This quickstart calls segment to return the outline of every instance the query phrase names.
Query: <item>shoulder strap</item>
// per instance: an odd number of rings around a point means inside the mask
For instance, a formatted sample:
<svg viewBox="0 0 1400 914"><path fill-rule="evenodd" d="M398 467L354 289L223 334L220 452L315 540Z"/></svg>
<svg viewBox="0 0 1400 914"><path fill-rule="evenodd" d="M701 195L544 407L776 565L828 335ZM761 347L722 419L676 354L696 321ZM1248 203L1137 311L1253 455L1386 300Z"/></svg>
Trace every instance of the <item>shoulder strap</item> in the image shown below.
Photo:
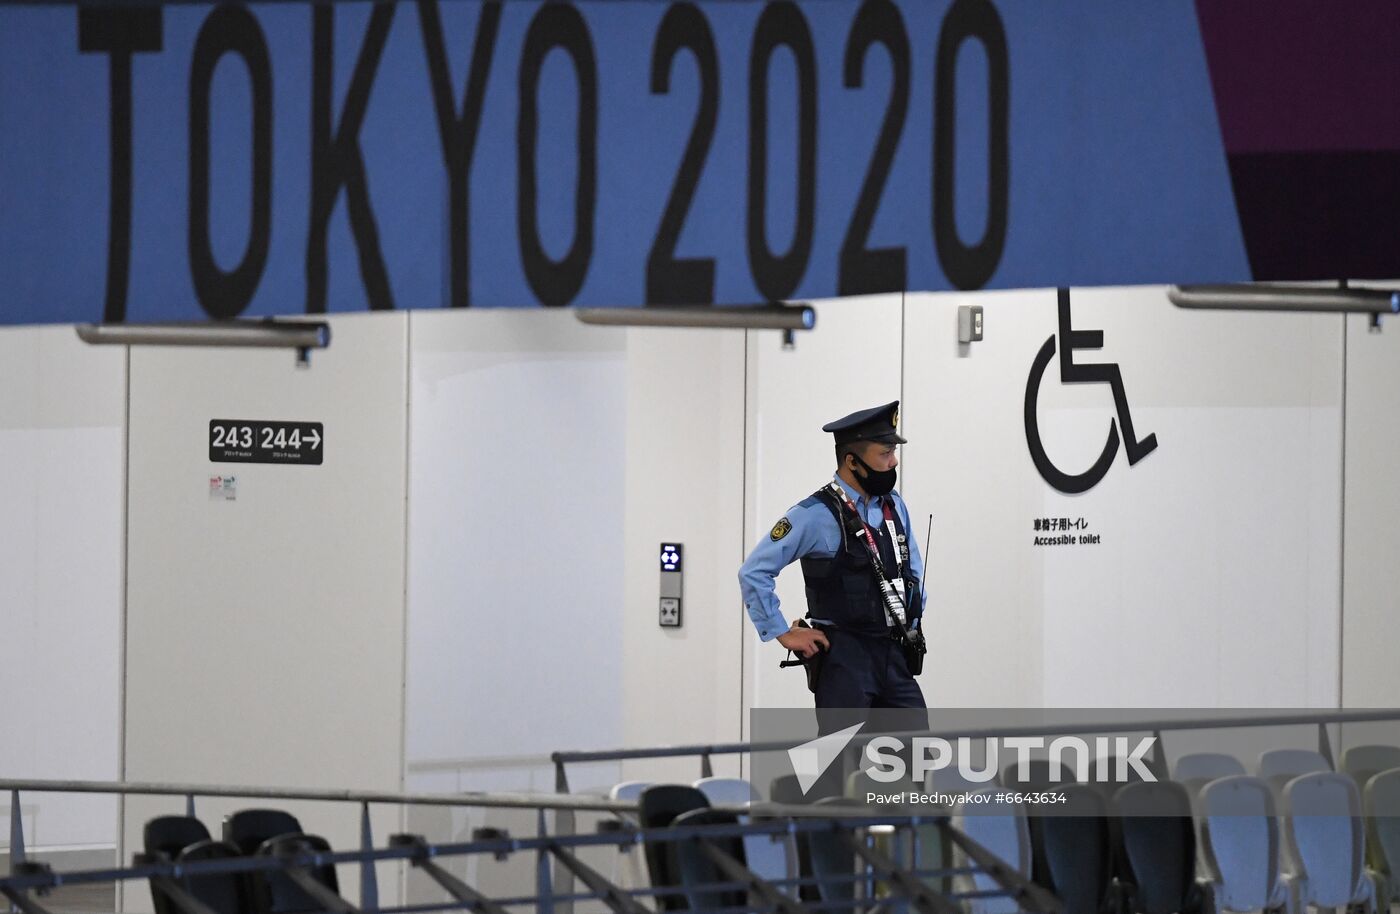
<svg viewBox="0 0 1400 914"><path fill-rule="evenodd" d="M886 495L888 508L887 517L885 523L891 537L891 546L898 566L896 570L897 576L908 577L910 572L909 565L909 547L908 538L909 534L900 518L898 506L893 497ZM902 543L900 537L904 538Z"/></svg>
<svg viewBox="0 0 1400 914"><path fill-rule="evenodd" d="M846 550L848 533L845 515L841 504L832 494L823 487L804 500L801 504L806 504L810 502L816 502L824 505L834 518L841 533L841 548L843 552Z"/></svg>

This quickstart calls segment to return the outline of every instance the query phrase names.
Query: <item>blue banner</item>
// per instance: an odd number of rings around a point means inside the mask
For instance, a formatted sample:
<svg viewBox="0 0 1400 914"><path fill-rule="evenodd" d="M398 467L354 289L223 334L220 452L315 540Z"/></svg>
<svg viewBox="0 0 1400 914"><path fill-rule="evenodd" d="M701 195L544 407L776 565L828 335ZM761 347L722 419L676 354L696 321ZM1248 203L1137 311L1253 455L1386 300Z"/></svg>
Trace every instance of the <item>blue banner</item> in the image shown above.
<svg viewBox="0 0 1400 914"><path fill-rule="evenodd" d="M974 0L731 3L585 2L571 4L425 2L1 8L0 24L0 322L135 321L457 306L736 304L910 290L1248 280L1251 276L1195 5L1189 2Z"/></svg>

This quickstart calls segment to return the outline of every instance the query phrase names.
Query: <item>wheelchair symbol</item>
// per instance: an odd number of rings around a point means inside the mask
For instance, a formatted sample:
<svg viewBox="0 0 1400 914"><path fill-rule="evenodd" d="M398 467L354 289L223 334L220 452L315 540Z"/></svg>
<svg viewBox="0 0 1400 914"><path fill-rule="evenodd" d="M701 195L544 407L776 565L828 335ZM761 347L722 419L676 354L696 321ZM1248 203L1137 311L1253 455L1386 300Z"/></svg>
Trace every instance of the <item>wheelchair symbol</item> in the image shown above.
<svg viewBox="0 0 1400 914"><path fill-rule="evenodd" d="M1136 439L1120 368L1116 363L1076 365L1072 353L1078 349L1102 349L1103 331L1077 331L1072 328L1069 290L1061 287L1058 291L1058 332L1064 344L1060 352L1060 379L1062 383L1107 383L1111 387L1118 420L1122 427L1129 462L1132 466L1157 448L1156 434L1150 434L1140 441ZM1030 370L1027 383L1024 408L1026 437L1032 459L1041 475L1055 489L1068 494L1082 493L1093 487L1105 476L1117 454L1119 439L1117 423L1111 420L1106 442L1097 460L1086 472L1076 475L1066 474L1057 468L1046 453L1039 432L1037 417L1038 394L1046 369L1056 353L1056 337L1053 333L1041 347Z"/></svg>

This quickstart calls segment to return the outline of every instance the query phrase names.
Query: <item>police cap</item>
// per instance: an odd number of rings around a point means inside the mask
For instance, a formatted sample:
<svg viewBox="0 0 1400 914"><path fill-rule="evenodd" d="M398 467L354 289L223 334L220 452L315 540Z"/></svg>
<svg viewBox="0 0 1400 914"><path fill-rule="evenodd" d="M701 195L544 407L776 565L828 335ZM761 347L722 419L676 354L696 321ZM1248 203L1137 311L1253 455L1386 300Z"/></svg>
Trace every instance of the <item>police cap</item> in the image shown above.
<svg viewBox="0 0 1400 914"><path fill-rule="evenodd" d="M897 433L899 400L887 404L859 411L824 425L822 431L834 434L836 446L858 441L870 441L887 444L903 444L907 441Z"/></svg>

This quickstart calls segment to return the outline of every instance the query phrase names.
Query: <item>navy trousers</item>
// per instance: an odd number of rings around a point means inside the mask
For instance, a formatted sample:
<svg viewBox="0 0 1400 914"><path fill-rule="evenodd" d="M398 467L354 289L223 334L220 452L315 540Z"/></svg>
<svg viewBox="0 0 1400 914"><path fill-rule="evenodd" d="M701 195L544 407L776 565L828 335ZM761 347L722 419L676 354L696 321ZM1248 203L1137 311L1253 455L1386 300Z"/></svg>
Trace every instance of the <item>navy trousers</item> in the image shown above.
<svg viewBox="0 0 1400 914"><path fill-rule="evenodd" d="M833 733L857 724L873 724L881 729L898 732L923 730L928 726L925 700L918 683L909 672L900 644L887 634L865 635L821 626L830 643L815 690L816 714L819 734ZM859 760L848 754L825 769L806 797L810 799L844 795L848 774L860 767ZM908 709L903 712L884 713L872 720L868 709Z"/></svg>
<svg viewBox="0 0 1400 914"><path fill-rule="evenodd" d="M865 635L822 626L830 643L815 690L815 704L818 709L827 708L861 709L866 708L926 708L926 703L918 683L909 672L900 644L888 635Z"/></svg>

